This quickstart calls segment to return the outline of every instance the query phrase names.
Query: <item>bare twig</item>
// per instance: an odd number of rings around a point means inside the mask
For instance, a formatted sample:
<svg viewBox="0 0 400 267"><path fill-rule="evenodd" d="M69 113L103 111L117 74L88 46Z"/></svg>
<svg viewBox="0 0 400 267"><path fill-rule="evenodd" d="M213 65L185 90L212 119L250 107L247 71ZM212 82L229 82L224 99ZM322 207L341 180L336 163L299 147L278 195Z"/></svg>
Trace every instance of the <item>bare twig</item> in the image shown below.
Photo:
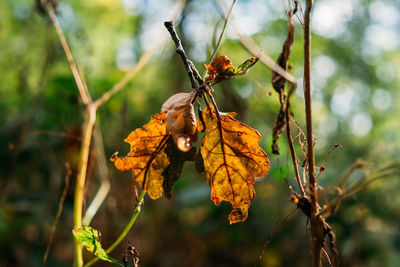
<svg viewBox="0 0 400 267"><path fill-rule="evenodd" d="M60 199L56 216L51 229L50 234L45 253L43 257L43 261L42 266L45 266L52 243L54 238L54 234L60 217L62 212L63 206L64 201L66 197L68 191L70 178L72 172L69 163L66 163L65 166L66 170L65 181L65 185L61 196Z"/></svg>
<svg viewBox="0 0 400 267"><path fill-rule="evenodd" d="M321 177L322 172L325 170L325 162L327 159L327 158L331 152L335 150L337 148L342 146L340 144L336 144L332 146L324 156L321 162L321 166L320 167L319 172L316 179L317 179L318 182Z"/></svg>
<svg viewBox="0 0 400 267"><path fill-rule="evenodd" d="M180 55L186 69L191 82L191 84L193 89L197 89L202 81L201 79L200 83L195 75L194 68L195 70L194 65L191 61L187 56L183 47L181 41L176 32L171 21L167 21L163 23L165 27L166 27L170 34L175 44L176 48L176 53ZM196 83L199 82L199 84Z"/></svg>
<svg viewBox="0 0 400 267"><path fill-rule="evenodd" d="M342 190L345 190L345 185L351 174L357 169L361 168L365 168L367 165L367 163L361 160L357 160L346 173L341 180L339 186Z"/></svg>
<svg viewBox="0 0 400 267"><path fill-rule="evenodd" d="M98 99L94 103L96 107L97 108L101 106L108 101L111 97L117 93L126 86L133 77L146 65L151 58L154 53L156 49L160 43L154 46L154 47L147 51L143 55L139 60L133 69L126 74L122 79L122 80L115 84L111 89L106 92Z"/></svg>
<svg viewBox="0 0 400 267"><path fill-rule="evenodd" d="M288 142L291 154L292 161L295 173L296 180L297 182L302 196L305 196L305 192L303 186L299 172L297 161L297 156L295 152L294 147L293 140L291 134L290 115L289 107L290 107L289 103L288 101L286 108L286 129Z"/></svg>
<svg viewBox="0 0 400 267"><path fill-rule="evenodd" d="M332 187L325 190L334 190L338 192L337 198L328 203L325 208L320 211L320 214L323 214L326 218L332 215L336 212L343 201L348 198L365 190L374 182L381 179L392 177L400 177L400 163L395 163L363 178L357 182L348 189L345 188L345 181L341 187ZM350 177L352 172L358 168L364 168L362 161L356 162L346 173L342 179L347 181Z"/></svg>
<svg viewBox="0 0 400 267"><path fill-rule="evenodd" d="M55 12L53 5L49 1L45 0L41 0L42 5L46 7L48 14L53 25L55 29L66 56L77 86L79 91L82 102L86 105L89 105L92 101L89 92L85 83L81 78L82 76L78 69L67 41L57 18Z"/></svg>
<svg viewBox="0 0 400 267"><path fill-rule="evenodd" d="M322 248L322 252L323 252L328 262L329 266L333 267L333 266L328 253L327 252L324 248Z"/></svg>
<svg viewBox="0 0 400 267"><path fill-rule="evenodd" d="M324 235L321 218L318 214L319 210L316 177L314 166L315 159L314 154L313 128L312 123L311 86L311 78L310 74L311 66L311 40L310 25L311 13L313 5L313 0L306 0L306 8L304 18L304 93L306 117L307 139L307 152L310 196L311 206L310 220L311 224L312 259L312 266L317 267L321 266L321 252Z"/></svg>
<svg viewBox="0 0 400 267"><path fill-rule="evenodd" d="M211 64L212 61L215 57L219 49L222 42L223 37L227 27L228 21L232 13L234 7L237 1L238 0L234 0L230 8L224 21L224 24L220 35L218 40L217 44L213 50L211 57L210 55L209 63L207 64ZM205 74L204 76L206 76ZM207 73L207 70L206 71Z"/></svg>
<svg viewBox="0 0 400 267"><path fill-rule="evenodd" d="M108 170L106 156L105 156L103 140L102 135L101 128L98 120L95 126L94 145L98 170L98 174L100 178L101 184L95 196L90 204L87 209L82 222L83 225L88 226L100 207L103 202L107 196L111 186L108 177Z"/></svg>

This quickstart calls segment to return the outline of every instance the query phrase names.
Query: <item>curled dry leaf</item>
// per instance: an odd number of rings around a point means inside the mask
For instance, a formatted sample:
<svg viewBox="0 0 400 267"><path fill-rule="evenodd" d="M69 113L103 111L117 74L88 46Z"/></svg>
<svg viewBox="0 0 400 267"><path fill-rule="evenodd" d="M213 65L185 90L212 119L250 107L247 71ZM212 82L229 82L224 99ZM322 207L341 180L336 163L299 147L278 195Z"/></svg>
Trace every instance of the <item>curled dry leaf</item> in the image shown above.
<svg viewBox="0 0 400 267"><path fill-rule="evenodd" d="M191 144L197 140L197 127L195 114L193 104L192 106L191 102L193 95L190 93L179 93L170 97L162 106L161 111L166 113L167 130L171 132L174 141L179 150L186 152L190 150Z"/></svg>
<svg viewBox="0 0 400 267"><path fill-rule="evenodd" d="M254 188L255 177L261 177L266 176L270 168L269 160L265 152L259 147L258 143L261 137L257 131L228 115L219 114L218 118L213 109L210 105L203 113L206 132L201 144L201 155L203 159L207 180L211 187L211 198L217 206L222 201L228 201L232 204L233 209L228 218L231 223L241 222L247 219L248 209L255 193Z"/></svg>
<svg viewBox="0 0 400 267"><path fill-rule="evenodd" d="M116 168L122 171L133 171L135 177L135 181L139 184L141 188L147 192L152 199L157 199L162 195L164 178L162 175L163 171L167 168L170 163L170 161L165 151L166 145L170 135L167 130L167 126L165 121L166 113L162 112L152 116L151 121L142 128L137 129L129 134L129 135L124 141L130 144L130 151L125 157L121 158L117 156L117 151L111 158L111 160L114 164Z"/></svg>
<svg viewBox="0 0 400 267"><path fill-rule="evenodd" d="M289 97L284 94L285 87L286 81L284 77L280 76L277 72L273 71L272 74L272 84L274 89L279 93L280 103L280 110L278 115L274 124L272 137L273 141L272 146L272 153L276 154L280 154L278 144L278 140L284 129L286 125L286 106L289 105ZM288 34L276 63L286 70L287 68L287 63L289 59L294 37L294 33L292 19L292 12L288 12L288 24L289 22L288 30Z"/></svg>
<svg viewBox="0 0 400 267"><path fill-rule="evenodd" d="M235 70L235 68L232 63L232 62L227 56L223 55L216 58L212 61L210 65L205 65L205 67L209 72L208 76L207 76L206 80L210 81L213 80L219 75L227 71L227 70L231 70L232 74Z"/></svg>

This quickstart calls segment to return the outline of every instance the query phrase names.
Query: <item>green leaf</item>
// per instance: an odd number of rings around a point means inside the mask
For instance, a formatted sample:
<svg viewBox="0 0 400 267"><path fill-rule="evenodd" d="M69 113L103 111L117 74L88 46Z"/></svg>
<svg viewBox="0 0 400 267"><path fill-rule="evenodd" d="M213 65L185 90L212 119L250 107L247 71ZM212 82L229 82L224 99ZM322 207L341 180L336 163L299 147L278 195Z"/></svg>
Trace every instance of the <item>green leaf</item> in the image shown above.
<svg viewBox="0 0 400 267"><path fill-rule="evenodd" d="M246 74L249 69L255 64L256 64L259 59L258 57L251 57L251 58L246 60L245 62L238 66L234 73L234 75L241 75Z"/></svg>
<svg viewBox="0 0 400 267"><path fill-rule="evenodd" d="M105 261L111 262L117 265L122 266L124 266L116 260L107 255L106 251L102 248L100 241L101 233L97 230L91 227L80 227L80 228L72 231L74 236L88 251L92 253L99 258Z"/></svg>

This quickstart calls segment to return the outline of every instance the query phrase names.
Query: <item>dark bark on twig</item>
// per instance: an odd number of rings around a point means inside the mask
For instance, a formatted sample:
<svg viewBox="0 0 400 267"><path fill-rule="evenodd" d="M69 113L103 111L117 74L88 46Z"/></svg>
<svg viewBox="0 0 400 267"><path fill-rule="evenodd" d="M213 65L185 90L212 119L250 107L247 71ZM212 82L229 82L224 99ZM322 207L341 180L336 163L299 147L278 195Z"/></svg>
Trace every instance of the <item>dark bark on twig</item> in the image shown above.
<svg viewBox="0 0 400 267"><path fill-rule="evenodd" d="M314 164L315 160L314 155L313 129L312 122L311 93L311 78L310 74L311 66L311 40L310 25L311 13L313 5L313 0L306 0L306 8L304 16L304 89L305 107L306 117L307 139L307 152L310 196L311 206L310 220L311 224L312 257L312 266L317 267L321 266L321 251L324 239L323 222L321 216L318 215L320 208L318 204L318 197L316 180L316 176L314 168Z"/></svg>
<svg viewBox="0 0 400 267"><path fill-rule="evenodd" d="M184 64L191 82L192 87L193 89L197 89L203 82L203 80L192 62L187 56L179 38L175 30L171 21L167 21L163 23L165 27L166 27L170 34L175 44L176 48L176 53L180 55Z"/></svg>
<svg viewBox="0 0 400 267"><path fill-rule="evenodd" d="M300 175L297 162L297 157L294 148L293 139L291 133L290 116L291 118L290 111L290 105L289 100L286 107L285 116L286 114L286 129L288 142L291 154L292 161L295 173L296 180L297 182L302 196L305 196L305 191L303 185L301 181ZM289 98L291 93L289 93Z"/></svg>

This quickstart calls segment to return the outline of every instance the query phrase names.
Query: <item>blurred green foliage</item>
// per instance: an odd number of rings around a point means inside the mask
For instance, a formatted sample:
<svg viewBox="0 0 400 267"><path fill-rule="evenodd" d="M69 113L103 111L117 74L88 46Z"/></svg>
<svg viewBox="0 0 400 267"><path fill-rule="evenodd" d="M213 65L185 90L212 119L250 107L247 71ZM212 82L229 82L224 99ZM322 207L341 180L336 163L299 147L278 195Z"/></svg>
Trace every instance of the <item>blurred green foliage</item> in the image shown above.
<svg viewBox="0 0 400 267"><path fill-rule="evenodd" d="M64 184L65 162L70 162L73 172L72 181L46 266L70 266L73 258L72 215L74 179L77 172L83 110L71 72L54 30L46 17L38 12L34 0L2 0L0 4L0 177L0 266L40 266ZM351 180L361 179L365 175L400 160L399 116L400 112L400 3L395 0L343 0L337 1L317 0L312 18L313 88L313 102L317 165L326 167L319 184L324 187L336 186L348 168L360 157L369 163L368 170L354 172ZM150 266L253 266L275 223L295 207L288 200L289 190L283 178L295 185L285 140L280 140L281 156L275 156L270 153L272 127L279 108L278 99L270 83L271 72L259 62L243 77L216 85L215 90L216 101L222 111L235 111L245 123L259 130L263 137L260 144L271 157L271 171L267 177L258 179L255 185L257 194L249 211L249 219L244 223L229 225L226 219L230 209L226 203L217 208L209 198L210 190L203 177L196 173L193 165L186 164L181 178L174 187L172 199L146 200L139 218L124 243L110 255L119 260L129 241L139 251L141 265ZM121 79L140 57L160 36L167 11L174 5L174 1L138 0L90 0L84 1L60 0L57 13L79 67L83 70L92 96L96 99ZM400 266L400 214L399 177L389 177L372 184L370 188L343 203L337 214L328 220L336 233L341 266ZM191 90L183 65L175 53L172 41L167 38L148 64L128 85L98 111L99 130L93 134L103 136L106 156L116 151L127 152L129 146L122 141L131 131L147 122L152 114L159 112L162 104L172 93ZM232 13L236 21L272 58L277 58L287 33L283 1L240 0ZM215 1L187 1L178 29L185 48L201 73L212 48L213 35L219 35L223 21ZM102 243L105 248L118 236L130 218L135 203L131 175L116 171L109 162L110 193L91 225L102 232ZM263 256L262 266L309 266L310 242L305 217L298 211L279 226ZM303 66L301 14L295 21L295 40L290 60L291 71L298 81L298 90L292 100L294 116L300 127L304 126L304 106L302 94L302 72ZM229 28L219 53L228 55L236 66L251 56L239 43ZM90 155L85 206L89 204L100 183L93 149ZM305 160L297 144L298 155ZM334 144L341 144L339 148L331 150ZM86 261L92 256L85 254Z"/></svg>

